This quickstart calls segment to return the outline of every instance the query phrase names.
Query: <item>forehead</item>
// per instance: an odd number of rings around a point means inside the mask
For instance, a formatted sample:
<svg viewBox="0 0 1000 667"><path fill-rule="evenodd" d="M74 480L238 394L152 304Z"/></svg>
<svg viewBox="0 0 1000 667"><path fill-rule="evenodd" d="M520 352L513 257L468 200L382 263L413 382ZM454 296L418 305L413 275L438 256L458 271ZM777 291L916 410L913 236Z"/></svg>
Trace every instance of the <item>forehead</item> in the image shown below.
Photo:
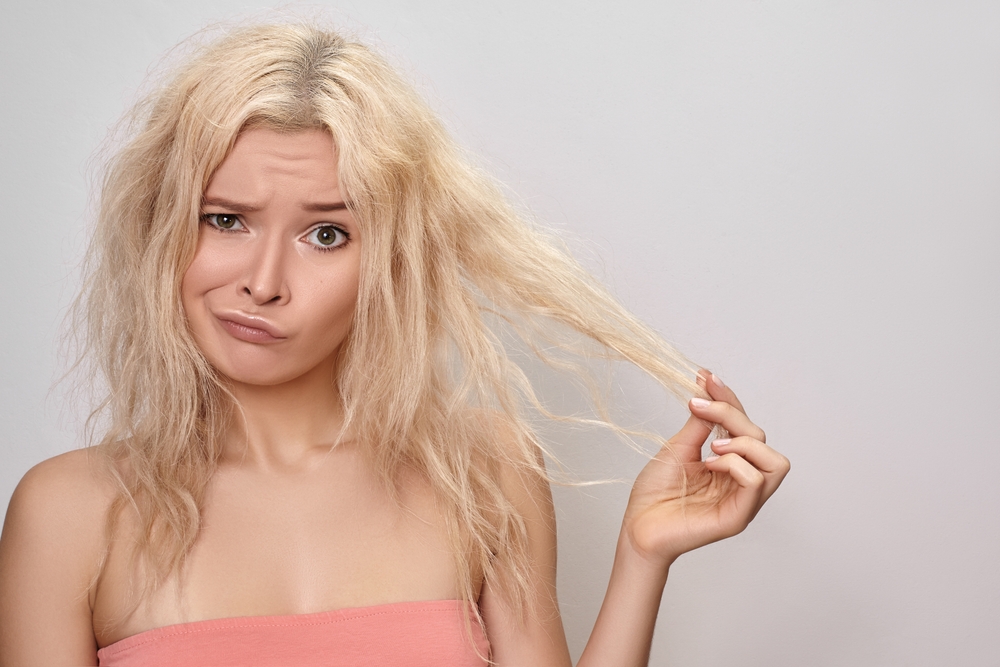
<svg viewBox="0 0 1000 667"><path fill-rule="evenodd" d="M309 198L339 195L339 182L336 163L336 151L332 136L324 130L313 129L287 133L265 128L255 128L241 132L230 153L215 171L205 192L206 196L221 195L231 198L259 200L272 198L276 195L291 194Z"/></svg>

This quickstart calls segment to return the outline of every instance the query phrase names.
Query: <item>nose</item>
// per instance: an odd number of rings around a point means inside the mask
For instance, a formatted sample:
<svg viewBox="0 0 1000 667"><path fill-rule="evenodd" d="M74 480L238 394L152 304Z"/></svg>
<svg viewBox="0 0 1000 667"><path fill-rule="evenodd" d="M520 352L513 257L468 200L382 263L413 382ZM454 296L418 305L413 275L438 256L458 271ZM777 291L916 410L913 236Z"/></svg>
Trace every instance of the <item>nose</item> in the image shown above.
<svg viewBox="0 0 1000 667"><path fill-rule="evenodd" d="M256 305L262 305L270 303L280 304L288 301L290 296L285 273L285 260L282 246L278 239L262 237L255 244L254 251L249 258L249 265L240 291L249 296Z"/></svg>

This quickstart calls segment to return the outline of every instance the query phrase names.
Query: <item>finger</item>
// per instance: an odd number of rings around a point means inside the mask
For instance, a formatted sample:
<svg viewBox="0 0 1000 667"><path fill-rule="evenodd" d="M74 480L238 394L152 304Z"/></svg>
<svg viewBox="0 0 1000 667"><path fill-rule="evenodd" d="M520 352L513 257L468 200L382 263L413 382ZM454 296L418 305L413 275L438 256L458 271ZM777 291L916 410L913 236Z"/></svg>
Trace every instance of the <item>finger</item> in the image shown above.
<svg viewBox="0 0 1000 667"><path fill-rule="evenodd" d="M739 512L749 521L756 513L762 503L762 495L765 482L764 474L736 453L728 453L722 456L706 458L705 465L711 472L727 474L736 482L735 502Z"/></svg>
<svg viewBox="0 0 1000 667"><path fill-rule="evenodd" d="M698 373L698 385L705 390L712 399L729 403L745 414L746 410L734 392L715 374L705 369L700 369Z"/></svg>
<svg viewBox="0 0 1000 667"><path fill-rule="evenodd" d="M761 504L774 493L790 469L790 464L787 458L764 443L755 439L744 436L730 439L715 440L711 444L712 451L721 456L731 452L737 454L746 460L763 474L765 479L761 501Z"/></svg>
<svg viewBox="0 0 1000 667"><path fill-rule="evenodd" d="M682 428L665 443L664 449L671 450L679 460L684 463L696 462L701 460L701 450L712 429L712 425L695 416L691 415Z"/></svg>
<svg viewBox="0 0 1000 667"><path fill-rule="evenodd" d="M696 384L704 391L706 396L708 395L707 385L711 376L711 372L706 369L701 368L697 373L696 378Z"/></svg>
<svg viewBox="0 0 1000 667"><path fill-rule="evenodd" d="M766 443L766 434L748 418L746 414L736 406L724 401L709 401L696 396L689 401L689 406L693 414L704 420L721 425L733 436L748 436Z"/></svg>

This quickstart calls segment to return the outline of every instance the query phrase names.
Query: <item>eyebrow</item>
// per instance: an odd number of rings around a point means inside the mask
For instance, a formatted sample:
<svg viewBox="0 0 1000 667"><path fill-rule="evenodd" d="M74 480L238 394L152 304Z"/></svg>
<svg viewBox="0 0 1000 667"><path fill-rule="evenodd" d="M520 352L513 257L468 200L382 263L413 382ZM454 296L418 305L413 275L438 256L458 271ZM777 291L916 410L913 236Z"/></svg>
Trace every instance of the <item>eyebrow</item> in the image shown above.
<svg viewBox="0 0 1000 667"><path fill-rule="evenodd" d="M323 212L339 210L346 210L347 206L345 202L341 201L342 202L322 203L309 203L303 205L303 209L309 211L314 211Z"/></svg>
<svg viewBox="0 0 1000 667"><path fill-rule="evenodd" d="M230 210L236 213L250 213L260 211L264 206L256 204L236 202L222 198L202 198L202 206L213 206ZM321 203L306 203L302 207L305 211L326 212L340 210L347 210L347 205L344 201L339 202Z"/></svg>

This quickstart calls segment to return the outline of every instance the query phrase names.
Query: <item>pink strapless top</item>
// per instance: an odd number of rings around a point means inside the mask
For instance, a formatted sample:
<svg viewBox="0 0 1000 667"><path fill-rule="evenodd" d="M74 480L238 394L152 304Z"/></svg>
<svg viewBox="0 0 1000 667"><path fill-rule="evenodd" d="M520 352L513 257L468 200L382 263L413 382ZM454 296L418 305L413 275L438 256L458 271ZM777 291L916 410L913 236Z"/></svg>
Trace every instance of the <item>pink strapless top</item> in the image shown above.
<svg viewBox="0 0 1000 667"><path fill-rule="evenodd" d="M407 602L298 615L241 617L200 621L157 628L131 636L100 649L98 657L100 667L237 667L331 667L335 666L450 667L485 667L490 649L488 641L475 619L470 604L458 599L426 602ZM465 626L467 619L471 625L471 637Z"/></svg>

